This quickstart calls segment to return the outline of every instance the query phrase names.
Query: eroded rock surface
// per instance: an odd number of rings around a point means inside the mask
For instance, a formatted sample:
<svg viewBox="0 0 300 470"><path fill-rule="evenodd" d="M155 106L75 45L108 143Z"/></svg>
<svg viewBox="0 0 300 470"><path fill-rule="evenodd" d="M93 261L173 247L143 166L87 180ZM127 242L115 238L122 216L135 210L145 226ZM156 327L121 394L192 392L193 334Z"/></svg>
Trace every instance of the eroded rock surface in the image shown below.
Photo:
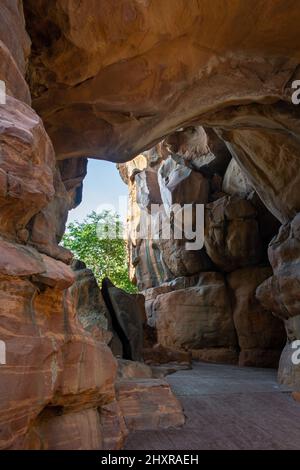
<svg viewBox="0 0 300 470"><path fill-rule="evenodd" d="M249 1L173 0L102 0L100 10L98 1L54 0L2 0L0 8L0 79L6 83L6 105L0 105L0 275L1 305L0 336L7 344L7 365L1 367L1 448L119 448L127 431L123 416L129 426L182 424L182 413L165 383L124 383L118 388L119 405L115 397L115 360L107 344L109 337L99 328L103 303L89 273L81 269L74 273L69 266L73 255L58 245L64 232L68 210L80 204L87 157L123 162L136 158L119 169L129 187L132 206L137 202L130 219L133 230L129 243L131 277L141 290L158 289L147 294L149 317L157 327L161 342L192 349L193 358L233 361L241 346L240 362L261 364L261 352L268 361L278 349L281 328L276 328L271 312L285 319L289 340L280 361L280 381L299 384L298 368L291 365L292 341L300 338L295 318L299 317L299 195L299 108L291 103L292 81L300 78L299 22L300 10L295 2L264 0ZM171 230L171 240L164 241L156 224L157 240L144 239L137 234L143 208L149 217L149 204L165 202L154 217L169 217L168 202L206 203L205 249L187 253L184 240L177 242ZM273 273L257 290L257 297L269 312L263 312L253 298L254 289L267 272L265 249L275 231L265 212L254 201L256 196L283 225L268 249ZM185 179L158 182L159 167L164 167L171 155ZM191 352L173 351L159 344L148 352L149 359L188 358ZM231 306L224 273L228 273L234 297L246 300ZM183 277L187 280L182 289L174 289L167 284ZM163 421L159 421L159 396L163 396ZM172 308L177 319L175 324L166 303ZM195 332L188 329L187 324L195 326ZM162 175L170 179L171 170ZM207 304L213 313L209 318Z"/></svg>
<svg viewBox="0 0 300 470"><path fill-rule="evenodd" d="M282 318L287 318L295 316L299 314L300 299L298 286L299 284L300 264L300 213L290 223L282 226L277 237L272 240L269 246L268 254L273 271L273 275L264 282L259 288L257 292L257 296L262 303Z"/></svg>
<svg viewBox="0 0 300 470"><path fill-rule="evenodd" d="M158 335L158 341L163 345L176 348L191 349L196 349L235 346L236 342L235 332L230 304L224 280L221 274L217 273L206 273L201 275L197 286L175 291L158 296L155 302L154 309L156 312L156 324Z"/></svg>
<svg viewBox="0 0 300 470"><path fill-rule="evenodd" d="M283 322L279 319L274 317L271 311L264 309L255 298L255 293L257 286L261 284L272 272L271 268L267 267L247 267L233 272L227 278L229 286L232 290L233 298L233 317L238 339L239 346L241 350L239 357L239 365L257 366L266 367L277 367L280 355L285 343L286 337Z"/></svg>

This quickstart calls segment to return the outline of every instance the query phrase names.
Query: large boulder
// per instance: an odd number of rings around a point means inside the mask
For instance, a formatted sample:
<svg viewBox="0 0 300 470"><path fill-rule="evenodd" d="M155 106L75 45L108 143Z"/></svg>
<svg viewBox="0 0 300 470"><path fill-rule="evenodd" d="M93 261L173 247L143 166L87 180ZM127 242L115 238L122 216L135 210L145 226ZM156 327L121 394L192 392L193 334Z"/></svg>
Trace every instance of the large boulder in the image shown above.
<svg viewBox="0 0 300 470"><path fill-rule="evenodd" d="M162 163L158 171L158 181L160 189L161 198L167 215L170 215L173 205L178 204L191 204L193 203L204 204L208 201L209 189L209 185L208 181L201 173L194 171L186 166L179 163L172 157L170 157Z"/></svg>
<svg viewBox="0 0 300 470"><path fill-rule="evenodd" d="M259 232L259 227L256 217L257 213L255 208L248 200L233 196L231 197L225 196L212 203L207 204L205 210L205 246L207 253L216 266L226 272L232 271L242 267L259 263L262 257L262 244Z"/></svg>
<svg viewBox="0 0 300 470"><path fill-rule="evenodd" d="M60 262L41 255L35 250L15 244L10 250L6 247L10 257L0 268L0 332L1 340L5 342L6 354L6 365L1 365L0 422L2 431L0 445L1 449L84 448L101 448L102 444L99 437L101 430L99 412L103 404L113 403L115 399L114 385L117 366L111 351L105 343L98 341L83 329L77 317L71 293L65 288L74 282L74 275L71 268ZM61 433L64 428L65 433L72 432L76 438L73 443ZM90 432L86 433L88 422L92 423ZM24 272L24 260L28 271ZM30 265L24 258L32 260ZM117 445L122 445L122 438Z"/></svg>
<svg viewBox="0 0 300 470"><path fill-rule="evenodd" d="M55 154L50 140L38 115L28 106L13 98L8 96L6 105L0 105L1 112L0 117L0 143L1 147L0 174L1 183L0 196L0 233L12 239L27 242L29 237L28 225L33 217L48 205L54 197L55 191L53 181L55 170Z"/></svg>
<svg viewBox="0 0 300 470"><path fill-rule="evenodd" d="M260 267L249 267L240 269L231 273L227 276L227 280L232 292L233 317L239 345L240 349L239 364L248 366L277 367L280 355L286 340L286 336L284 326L282 321L274 316L272 313L261 306L255 297L256 287L271 275L272 271L270 267Z"/></svg>
<svg viewBox="0 0 300 470"><path fill-rule="evenodd" d="M158 337L158 342L164 346L182 349L199 349L231 347L236 345L236 338L230 302L224 278L221 273L202 273L196 286L178 290L159 295L155 300L154 307L156 314L156 325Z"/></svg>
<svg viewBox="0 0 300 470"><path fill-rule="evenodd" d="M90 269L87 268L83 262L76 260L72 264L75 280L74 284L70 287L70 293L72 296L72 302L76 311L77 316L84 329L92 334L97 339L110 345L111 349L113 350L111 342L114 342L111 324L110 315L103 298L101 290L93 273Z"/></svg>
<svg viewBox="0 0 300 470"><path fill-rule="evenodd" d="M248 179L241 169L239 165L235 159L231 159L224 176L222 188L223 192L232 195L237 195L243 197L247 196L253 189Z"/></svg>
<svg viewBox="0 0 300 470"><path fill-rule="evenodd" d="M190 126L169 135L163 142L163 144L171 154L182 157L184 164L192 169L197 170L208 176L212 176L216 173L223 175L230 160L231 156L223 141L216 134L213 129L205 129L201 126Z"/></svg>
<svg viewBox="0 0 300 470"><path fill-rule="evenodd" d="M144 296L140 294L130 294L117 287L107 278L102 281L102 293L111 317L112 326L121 341L123 348L123 358L138 361L142 359L143 339L143 327L146 321L145 306Z"/></svg>
<svg viewBox="0 0 300 470"><path fill-rule="evenodd" d="M269 246L268 253L271 265L273 269L273 275L266 280L258 287L257 292L258 298L263 305L280 317L285 319L299 315L300 301L299 283L300 277L300 212L291 222L282 226L277 236L271 242Z"/></svg>
<svg viewBox="0 0 300 470"><path fill-rule="evenodd" d="M82 200L83 184L83 180L87 173L87 165L88 161L87 158L82 157L82 158L73 159L69 159L63 160L58 162L58 167L60 171L62 181L68 193L69 205L68 209L74 209L80 204Z"/></svg>
<svg viewBox="0 0 300 470"><path fill-rule="evenodd" d="M180 277L168 282L160 284L159 286L147 289L142 292L145 298L145 307L147 318L147 322L151 327L155 327L156 323L156 312L154 308L155 299L160 295L179 289L184 289L196 285L199 279L199 276L191 276L189 277Z"/></svg>
<svg viewBox="0 0 300 470"><path fill-rule="evenodd" d="M162 379L153 379L141 378L132 380L125 379L121 380L117 383L117 399L123 414L126 425L130 431L140 430L157 430L180 426L184 425L185 419L182 408L179 401L173 394L167 381Z"/></svg>
<svg viewBox="0 0 300 470"><path fill-rule="evenodd" d="M140 172L135 175L135 181L137 190L136 201L139 206L142 210L146 210L151 212L151 205L158 205L162 203L161 195L157 177L157 172L153 168L149 168Z"/></svg>

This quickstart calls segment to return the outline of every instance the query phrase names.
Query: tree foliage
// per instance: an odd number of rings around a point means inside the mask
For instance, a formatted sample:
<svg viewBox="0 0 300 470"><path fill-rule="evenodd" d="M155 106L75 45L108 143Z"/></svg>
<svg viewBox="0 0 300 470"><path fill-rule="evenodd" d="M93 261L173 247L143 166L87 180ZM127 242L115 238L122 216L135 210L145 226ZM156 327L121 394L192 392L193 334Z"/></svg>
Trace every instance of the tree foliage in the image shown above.
<svg viewBox="0 0 300 470"><path fill-rule="evenodd" d="M117 214L114 214L110 211L104 211L98 214L93 211L85 219L81 224L77 221L68 224L65 234L62 241L63 246L69 249L73 252L75 257L83 261L93 272L100 284L104 277L109 277L115 285L129 292L136 292L136 288L129 279L127 261L126 243L122 236L123 226ZM116 233L115 239L106 235L112 233Z"/></svg>

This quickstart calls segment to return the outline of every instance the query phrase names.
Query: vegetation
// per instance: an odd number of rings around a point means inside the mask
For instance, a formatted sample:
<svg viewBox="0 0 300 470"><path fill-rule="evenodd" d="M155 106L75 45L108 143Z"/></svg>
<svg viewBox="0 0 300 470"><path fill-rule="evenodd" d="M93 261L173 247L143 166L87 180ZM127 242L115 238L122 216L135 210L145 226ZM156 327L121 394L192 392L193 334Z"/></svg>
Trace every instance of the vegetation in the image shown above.
<svg viewBox="0 0 300 470"><path fill-rule="evenodd" d="M114 214L110 211L104 211L98 214L94 211L81 223L77 222L69 223L62 241L63 246L71 250L76 258L81 260L92 270L100 285L103 278L108 277L117 286L129 292L136 292L136 288L129 279L127 261L126 243L122 236L124 227L117 214Z"/></svg>

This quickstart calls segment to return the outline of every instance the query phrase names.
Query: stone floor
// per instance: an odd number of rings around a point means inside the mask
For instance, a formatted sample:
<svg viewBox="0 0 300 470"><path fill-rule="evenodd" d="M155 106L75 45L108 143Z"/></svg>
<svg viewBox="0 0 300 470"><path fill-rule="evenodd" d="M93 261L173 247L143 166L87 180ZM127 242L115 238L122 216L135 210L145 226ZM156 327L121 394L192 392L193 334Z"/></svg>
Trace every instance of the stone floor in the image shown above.
<svg viewBox="0 0 300 470"><path fill-rule="evenodd" d="M236 366L218 365L195 363L192 370L180 371L167 377L174 392L181 402L186 416L186 423L182 428L157 431L139 431L129 435L126 445L127 450L173 450L236 449L300 449L300 403L295 402L291 397L289 389L278 385L276 381L276 371L267 369L247 368L240 368Z"/></svg>

